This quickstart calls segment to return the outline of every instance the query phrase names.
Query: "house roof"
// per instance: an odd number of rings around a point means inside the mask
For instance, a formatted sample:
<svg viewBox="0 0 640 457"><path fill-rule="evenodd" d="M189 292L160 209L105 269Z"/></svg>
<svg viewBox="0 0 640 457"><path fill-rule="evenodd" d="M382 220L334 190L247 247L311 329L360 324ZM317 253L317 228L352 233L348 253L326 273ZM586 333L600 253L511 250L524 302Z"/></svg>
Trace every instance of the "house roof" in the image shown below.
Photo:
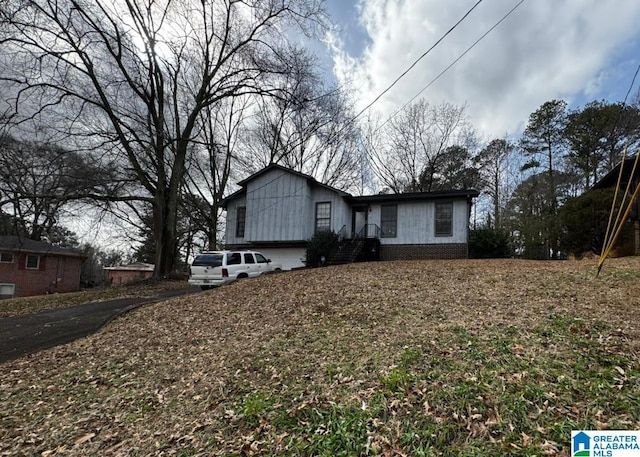
<svg viewBox="0 0 640 457"><path fill-rule="evenodd" d="M222 207L226 209L227 202L244 194L246 191L248 183L253 180L272 170L278 170L295 175L307 180L309 185L322 187L337 193L343 197L350 197L350 194L341 190L320 182L311 176L285 167L278 164L271 164L266 167L253 174L241 181L237 183L242 188L228 196L222 201Z"/></svg>
<svg viewBox="0 0 640 457"><path fill-rule="evenodd" d="M72 249L64 248L52 245L46 242L38 241L16 236L0 236L0 251L21 253L42 254L86 258L87 256L82 253Z"/></svg>
<svg viewBox="0 0 640 457"><path fill-rule="evenodd" d="M376 203L395 202L418 201L445 199L459 199L464 198L469 199L474 198L479 196L479 191L472 189L465 189L463 190L435 191L436 192L419 192L392 194L380 194L363 196L351 197L348 199L353 203Z"/></svg>
<svg viewBox="0 0 640 457"><path fill-rule="evenodd" d="M592 189L603 189L613 187L615 187L618 181L621 165L623 168L623 174L621 179L621 183L625 184L629 182L629 181L635 160L635 156L626 159L617 164L612 170L592 186ZM636 175L640 174L640 163L636 170Z"/></svg>
<svg viewBox="0 0 640 457"><path fill-rule="evenodd" d="M238 183L242 188L226 197L222 202L222 207L226 209L227 203L231 200L245 194L249 182L274 169L293 174L306 179L309 184L326 188L337 193L351 203L399 202L408 201L420 201L440 199L465 198L469 199L474 198L479 196L479 191L472 189L429 192L419 192L396 194L380 194L364 196L352 196L351 194L325 184L321 183L311 176L282 166L277 164L271 164L243 180Z"/></svg>
<svg viewBox="0 0 640 457"><path fill-rule="evenodd" d="M139 262L136 262L126 265L111 266L102 268L105 270L114 271L154 271L154 264L150 264Z"/></svg>

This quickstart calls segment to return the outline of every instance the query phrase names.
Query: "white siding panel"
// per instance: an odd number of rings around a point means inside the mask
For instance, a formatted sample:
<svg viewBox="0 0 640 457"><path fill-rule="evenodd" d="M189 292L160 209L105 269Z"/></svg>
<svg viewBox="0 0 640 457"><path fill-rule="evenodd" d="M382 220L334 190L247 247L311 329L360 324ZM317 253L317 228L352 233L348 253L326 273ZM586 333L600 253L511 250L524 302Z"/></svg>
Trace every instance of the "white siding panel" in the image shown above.
<svg viewBox="0 0 640 457"><path fill-rule="evenodd" d="M322 202L331 202L331 230L337 233L346 225L347 233L350 229L351 223L351 212L350 207L345 201L341 195L336 192L330 190L323 187L315 187L311 193L311 217L308 226L306 239L310 238L313 234L315 230L315 212L316 204Z"/></svg>
<svg viewBox="0 0 640 457"><path fill-rule="evenodd" d="M241 244L245 242L245 238L240 238L236 237L236 226L237 208L242 206L246 206L246 200L244 196L233 199L227 206L226 215L225 240L224 239L225 244ZM245 237L247 232L245 226Z"/></svg>
<svg viewBox="0 0 640 457"><path fill-rule="evenodd" d="M305 178L275 169L247 183L247 223L245 241L289 241L305 239L305 215L308 211L309 187Z"/></svg>
<svg viewBox="0 0 640 457"><path fill-rule="evenodd" d="M468 243L468 236L470 212L469 205L466 200L458 200L453 203L454 208L453 209L454 214L453 219L453 238L455 243Z"/></svg>
<svg viewBox="0 0 640 457"><path fill-rule="evenodd" d="M435 202L403 203L398 204L397 238L381 238L381 244L433 244L456 243L466 243L468 230L468 205L466 200L455 200L453 204L452 236L445 237L435 236ZM374 204L372 208L369 221L381 226L381 204Z"/></svg>
<svg viewBox="0 0 640 457"><path fill-rule="evenodd" d="M278 263L282 264L283 270L288 270L305 266L302 259L305 257L305 248L263 248L258 250L268 258L271 259L274 263Z"/></svg>

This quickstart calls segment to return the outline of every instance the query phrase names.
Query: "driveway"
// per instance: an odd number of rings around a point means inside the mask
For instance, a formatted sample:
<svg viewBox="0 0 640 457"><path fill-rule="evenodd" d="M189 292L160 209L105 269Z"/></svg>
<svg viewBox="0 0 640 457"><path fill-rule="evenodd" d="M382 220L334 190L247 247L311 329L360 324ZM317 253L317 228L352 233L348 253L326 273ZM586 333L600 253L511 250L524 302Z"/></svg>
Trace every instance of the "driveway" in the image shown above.
<svg viewBox="0 0 640 457"><path fill-rule="evenodd" d="M174 297L200 292L200 288L191 287L183 289L177 289L164 291L152 296L119 299L115 300L78 305L26 315L0 319L0 363L17 358L25 354L67 343L79 338L96 332L113 319L134 308Z"/></svg>

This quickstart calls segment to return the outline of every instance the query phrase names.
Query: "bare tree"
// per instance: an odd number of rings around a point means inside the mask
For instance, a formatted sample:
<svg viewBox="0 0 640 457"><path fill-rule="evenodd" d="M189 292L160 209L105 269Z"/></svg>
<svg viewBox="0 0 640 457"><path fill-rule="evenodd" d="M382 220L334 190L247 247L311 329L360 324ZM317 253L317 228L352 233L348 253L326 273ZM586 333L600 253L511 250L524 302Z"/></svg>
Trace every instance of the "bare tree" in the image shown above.
<svg viewBox="0 0 640 457"><path fill-rule="evenodd" d="M445 103L438 106L431 106L424 98L403 110L376 132L382 136L382 140L377 140L377 145L368 145L373 170L382 183L395 192L411 191L430 191L438 189L442 179L448 156L452 151L451 147L458 146L468 152L474 137L471 126L466 117L464 106L458 107ZM373 139L373 135L367 135L368 139Z"/></svg>
<svg viewBox="0 0 640 457"><path fill-rule="evenodd" d="M494 139L473 159L476 165L480 174L483 189L491 198L493 206L493 222L495 228L501 228L502 224L502 211L506 204L507 185L506 181L509 173L509 158L516 146L505 139Z"/></svg>
<svg viewBox="0 0 640 457"><path fill-rule="evenodd" d="M19 141L11 137L0 140L0 211L11 217L14 225L13 232L21 234L35 240L49 238L56 230L60 230L60 220L71 203L84 200L90 195L98 193L106 196L114 192L109 169L104 169L75 152L66 150L54 145L44 145L31 142Z"/></svg>
<svg viewBox="0 0 640 457"><path fill-rule="evenodd" d="M281 97L262 97L258 100L256 116L244 161L246 170L251 173L269 164L277 163L297 171L309 174L324 183L342 188L351 186L356 178L357 158L355 153L356 129L351 119L350 105L345 95L338 89L325 88L317 71L315 59L302 48L292 47L289 51L293 66L290 72L283 76L282 86L284 89Z"/></svg>
<svg viewBox="0 0 640 457"><path fill-rule="evenodd" d="M185 206L190 211L190 241L197 232L204 234L206 245L212 250L218 246L221 218L221 202L228 192L228 185L240 146L243 139L242 132L251 103L248 97L235 97L222 102L215 107L208 107L199 120L198 133L193 144L193 152L188 163L188 172L185 177L186 183L184 191Z"/></svg>
<svg viewBox="0 0 640 457"><path fill-rule="evenodd" d="M58 122L70 134L86 138L122 160L123 178L134 177L138 184L129 193L120 195L119 200L146 202L152 206L155 246L155 275L160 276L172 270L177 258L177 220L188 156L200 117L207 108L214 107L225 99L252 94L279 96L276 76L286 73L291 68L285 58L286 28L293 27L308 33L323 23L324 15L320 0L114 0L8 0L1 12L0 43L8 50L0 60L0 80L10 85L15 97L11 102L15 112L25 117L55 113Z"/></svg>

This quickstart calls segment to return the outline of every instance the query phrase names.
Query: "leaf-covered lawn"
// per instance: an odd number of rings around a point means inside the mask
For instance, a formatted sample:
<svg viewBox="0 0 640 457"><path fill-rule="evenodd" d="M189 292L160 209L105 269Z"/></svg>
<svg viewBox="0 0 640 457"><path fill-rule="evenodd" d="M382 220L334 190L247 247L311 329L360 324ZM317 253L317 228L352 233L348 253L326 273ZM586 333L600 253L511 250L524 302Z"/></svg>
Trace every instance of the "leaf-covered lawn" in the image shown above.
<svg viewBox="0 0 640 457"><path fill-rule="evenodd" d="M153 295L161 291L187 287L187 281L161 281L156 283L127 285L116 287L98 287L75 292L0 300L0 318L15 316L38 312L44 310L60 308L86 303L130 297L144 297Z"/></svg>
<svg viewBox="0 0 640 457"><path fill-rule="evenodd" d="M120 455L125 456L256 455L336 456L369 455L445 456L546 455L568 456L571 429L640 429L640 258L610 260L596 280L594 262L464 261L380 262L284 273L236 283L213 291L143 307L110 324L100 333L70 344L0 365L0 455Z"/></svg>

